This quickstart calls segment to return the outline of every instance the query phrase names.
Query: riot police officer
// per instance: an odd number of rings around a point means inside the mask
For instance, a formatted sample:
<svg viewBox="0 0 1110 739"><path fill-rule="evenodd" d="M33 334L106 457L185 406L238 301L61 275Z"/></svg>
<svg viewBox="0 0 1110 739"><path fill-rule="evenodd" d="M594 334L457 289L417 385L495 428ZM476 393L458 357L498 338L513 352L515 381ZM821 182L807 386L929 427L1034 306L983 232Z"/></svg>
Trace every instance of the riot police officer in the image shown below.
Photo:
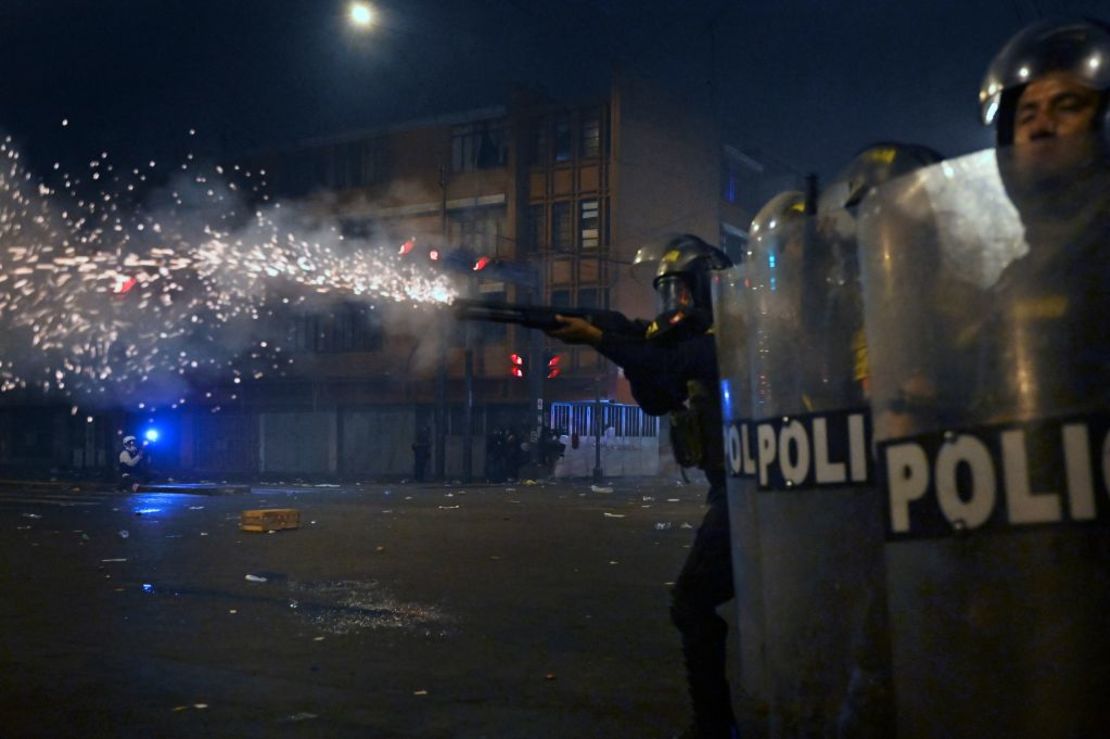
<svg viewBox="0 0 1110 739"><path fill-rule="evenodd" d="M863 203L860 226L877 463L885 501L885 557L891 661L899 734L979 736L1090 736L1103 734L1110 718L1105 696L1110 679L1110 644L1104 629L1110 586L1104 577L1109 552L1102 510L1069 509L1061 491L1059 506L1035 511L1025 506L1024 491L1067 490L1075 464L1065 459L1063 431L1105 417L1110 379L1107 331L1110 218L1105 116L1110 37L1097 23L1040 23L1017 34L991 64L979 96L984 122L998 125L998 146L918 171L875 190ZM984 476L969 475L963 460L947 468L962 444L982 453ZM910 453L931 478L909 499ZM912 423L884 423L882 414L900 410ZM972 499L982 506L974 513L962 504Z"/></svg>
<svg viewBox="0 0 1110 739"><path fill-rule="evenodd" d="M718 371L714 341L710 273L732 266L724 252L689 234L669 240L658 263L653 285L660 302L660 312L652 322L637 322L642 333L635 336L606 333L581 318L559 317L564 327L549 334L568 343L589 344L623 369L637 403L650 415L671 415L671 436L677 462L685 467L701 467L711 485L707 497L708 508L688 557L672 591L671 617L681 635L695 722L684 737L735 737L735 723L726 676L726 623L715 610L734 596L724 465ZM649 258L650 250L641 250L637 263Z"/></svg>
<svg viewBox="0 0 1110 739"><path fill-rule="evenodd" d="M980 87L979 100L982 120L985 125L995 125L997 145L1023 144L1042 139L1095 131L1108 132L1107 92L1110 87L1110 29L1104 24L1089 20L1064 22L1042 21L1029 26L1014 36L994 58Z"/></svg>
<svg viewBox="0 0 1110 739"><path fill-rule="evenodd" d="M1110 356L1105 328L1095 318L1110 310L1106 245L1110 220L1110 28L1094 21L1048 22L1034 23L1014 36L992 61L979 92L983 123L996 125L998 170L1004 187L1021 220L1028 252L1009 263L989 290L998 308L987 318L982 329L984 356L980 361L981 386L976 399L983 417L992 421L1004 416L1033 416L1052 406L1059 413L1097 398L1107 399L1106 382ZM1024 356L1048 357L1054 366L1031 368ZM1022 372L1010 371L1021 362Z"/></svg>

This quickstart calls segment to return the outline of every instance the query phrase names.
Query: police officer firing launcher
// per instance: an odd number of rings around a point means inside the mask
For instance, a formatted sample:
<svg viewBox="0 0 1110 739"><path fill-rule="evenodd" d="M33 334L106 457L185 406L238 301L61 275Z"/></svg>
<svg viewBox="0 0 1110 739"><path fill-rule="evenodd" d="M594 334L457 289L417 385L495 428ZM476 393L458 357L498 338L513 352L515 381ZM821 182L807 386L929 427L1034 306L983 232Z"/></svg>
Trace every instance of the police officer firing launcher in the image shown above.
<svg viewBox="0 0 1110 739"><path fill-rule="evenodd" d="M565 342L592 346L623 369L637 403L650 415L670 414L675 460L684 467L696 466L704 470L710 486L707 498L708 508L685 564L672 590L671 616L681 635L695 722L683 737L733 737L736 731L726 674L726 623L715 610L734 596L725 478L718 368L714 336L710 283L711 272L732 266L725 253L690 234L671 239L659 260L653 285L662 306L655 320L632 322L636 330L607 330L582 317L558 316L561 326L546 333ZM645 249L635 257L639 264L651 258Z"/></svg>

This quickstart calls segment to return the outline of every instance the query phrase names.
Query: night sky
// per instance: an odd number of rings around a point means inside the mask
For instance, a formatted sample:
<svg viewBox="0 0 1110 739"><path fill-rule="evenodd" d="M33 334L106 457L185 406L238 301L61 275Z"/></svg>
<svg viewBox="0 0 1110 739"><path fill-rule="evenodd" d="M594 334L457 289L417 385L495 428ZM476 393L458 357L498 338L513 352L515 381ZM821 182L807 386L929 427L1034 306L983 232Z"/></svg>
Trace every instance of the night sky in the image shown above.
<svg viewBox="0 0 1110 739"><path fill-rule="evenodd" d="M714 92L728 141L792 170L833 174L866 144L883 138L924 143L953 156L990 145L990 134L978 125L976 95L981 77L994 52L1021 26L1044 16L1110 16L1103 0L770 0L681 2L677 0L382 0L376 3L381 23L362 35L348 28L344 0L5 0L0 7L0 129L12 135L38 172L58 161L70 169L106 150L118 162L181 158L189 150L202 156L226 157L309 138L504 102L514 83L541 88L557 99L576 100L605 90L608 70L615 65L661 81Z"/></svg>

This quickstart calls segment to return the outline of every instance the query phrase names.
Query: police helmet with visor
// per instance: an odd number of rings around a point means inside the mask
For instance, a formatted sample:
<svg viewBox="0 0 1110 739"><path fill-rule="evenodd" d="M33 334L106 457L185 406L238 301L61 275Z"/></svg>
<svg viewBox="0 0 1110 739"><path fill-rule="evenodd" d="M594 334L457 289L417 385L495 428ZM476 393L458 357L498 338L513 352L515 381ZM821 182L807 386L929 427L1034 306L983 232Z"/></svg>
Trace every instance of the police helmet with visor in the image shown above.
<svg viewBox="0 0 1110 739"><path fill-rule="evenodd" d="M711 320L712 308L710 272L731 267L733 263L723 251L690 234L683 234L668 241L658 259L653 286L660 300L661 314L683 311L690 313L699 313ZM649 258L653 250L641 250L634 261L642 262Z"/></svg>
<svg viewBox="0 0 1110 739"><path fill-rule="evenodd" d="M1071 21L1043 21L1030 25L1012 37L993 59L980 86L979 99L981 119L984 125L996 124L996 142L1001 146L1013 144L1018 102L1029 83L1052 72L1062 72L1100 95L1099 108L1094 119L1094 128L1110 135L1110 112L1107 108L1107 92L1110 87L1110 26L1098 21L1083 19Z"/></svg>

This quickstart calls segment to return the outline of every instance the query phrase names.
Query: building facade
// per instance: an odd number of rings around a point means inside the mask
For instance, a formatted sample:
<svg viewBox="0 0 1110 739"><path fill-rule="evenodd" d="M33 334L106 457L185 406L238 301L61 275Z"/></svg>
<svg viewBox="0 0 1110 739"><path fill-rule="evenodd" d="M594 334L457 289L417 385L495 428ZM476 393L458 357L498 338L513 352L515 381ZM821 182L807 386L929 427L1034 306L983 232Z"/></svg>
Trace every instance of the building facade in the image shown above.
<svg viewBox="0 0 1110 739"><path fill-rule="evenodd" d="M383 250L451 275L460 294L491 300L617 310L631 317L651 317L655 311L650 267L639 273L632 263L637 250L691 232L741 258L754 203L737 194L760 174L758 162L726 146L708 109L637 79L618 79L607 97L566 105L519 93L506 105L304 143L292 149L260 153L248 164L265 173L274 197L306 222L336 227L350 248ZM29 426L23 406L0 408L0 466L83 470L111 467L120 435L152 423L164 431L155 466L180 477L295 479L399 478L413 474L413 442L424 429L432 439L431 473L449 479L485 477L494 431L510 428L526 439L544 425L567 435L568 459L592 445L601 470L654 472L667 464L660 423L640 417L621 373L592 350L554 344L541 333L516 326L459 323L444 309L377 301L373 304L348 302L282 316L280 337L294 361L283 374L237 388L234 402L213 403L199 387L187 403L154 414L133 408L73 418L62 408L39 408ZM583 429L559 428L561 418L589 418L596 439L581 439ZM586 461L562 466L567 470L596 469Z"/></svg>

